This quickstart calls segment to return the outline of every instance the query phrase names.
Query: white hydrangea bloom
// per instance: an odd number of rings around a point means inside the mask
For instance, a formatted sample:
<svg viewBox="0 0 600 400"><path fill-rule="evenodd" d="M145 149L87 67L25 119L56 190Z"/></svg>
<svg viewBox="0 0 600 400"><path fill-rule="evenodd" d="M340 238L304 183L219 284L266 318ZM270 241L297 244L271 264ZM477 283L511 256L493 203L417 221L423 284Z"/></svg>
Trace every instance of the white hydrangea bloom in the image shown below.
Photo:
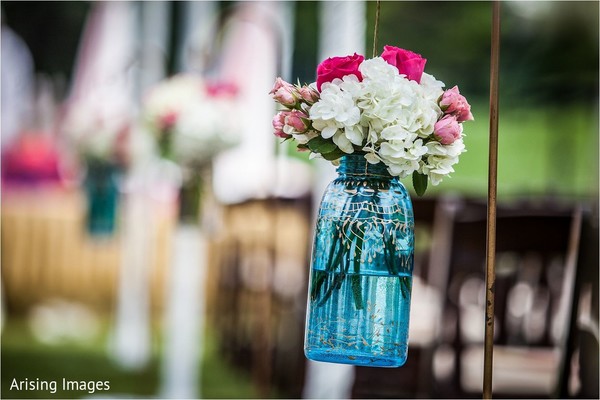
<svg viewBox="0 0 600 400"><path fill-rule="evenodd" d="M324 84L320 95L320 100L312 106L309 112L309 116L313 123L313 127L321 132L321 136L326 139L332 138L334 143L345 153L353 153L354 150L353 145L361 145L363 140L363 128L358 124L360 120L360 110L355 103L352 94L348 91L342 89L341 84L345 87L355 88L358 82L354 76L346 76L343 81L337 79L332 82Z"/></svg>
<svg viewBox="0 0 600 400"><path fill-rule="evenodd" d="M397 68L388 63L381 57L376 57L364 61L359 65L359 70L363 76L363 80L380 81L390 81L394 79L398 74Z"/></svg>
<svg viewBox="0 0 600 400"><path fill-rule="evenodd" d="M420 98L416 107L416 111L411 122L412 122L408 129L413 132L417 133L419 137L426 138L434 133L434 127L439 118L443 114L437 103L432 102L422 98Z"/></svg>
<svg viewBox="0 0 600 400"><path fill-rule="evenodd" d="M411 142L416 139L416 134L413 133L405 129L400 125L393 125L385 128L381 131L381 138L385 139L389 141L398 142L402 141Z"/></svg>
<svg viewBox="0 0 600 400"><path fill-rule="evenodd" d="M445 85L443 82L438 80L433 76L424 72L421 78L420 85L424 92L424 97L432 102L437 103L438 98L443 94L443 88Z"/></svg>
<svg viewBox="0 0 600 400"><path fill-rule="evenodd" d="M407 140L401 140L381 143L379 154L382 160L388 167L390 174L404 178L418 170L420 166L419 162L423 155L427 154L427 148L423 143L422 139L416 139L415 141Z"/></svg>
<svg viewBox="0 0 600 400"><path fill-rule="evenodd" d="M459 161L459 155L465 151L465 147L462 138L449 145L443 145L440 143L434 141L427 143L427 156L422 164L420 172L429 176L431 182L434 186L440 183L441 179L455 170L451 167Z"/></svg>

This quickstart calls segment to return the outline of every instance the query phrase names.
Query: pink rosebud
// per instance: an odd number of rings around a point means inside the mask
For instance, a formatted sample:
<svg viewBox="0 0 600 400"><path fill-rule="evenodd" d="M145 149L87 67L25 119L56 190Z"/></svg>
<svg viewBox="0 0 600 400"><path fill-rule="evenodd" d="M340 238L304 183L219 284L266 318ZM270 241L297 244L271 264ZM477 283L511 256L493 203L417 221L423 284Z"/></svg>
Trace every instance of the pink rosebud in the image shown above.
<svg viewBox="0 0 600 400"><path fill-rule="evenodd" d="M345 76L350 75L355 75L359 81L362 81L362 75L359 71L359 65L364 61L364 56L355 53L351 56L329 58L323 61L317 68L317 88L320 92L323 83L330 82L337 78L341 79Z"/></svg>
<svg viewBox="0 0 600 400"><path fill-rule="evenodd" d="M273 117L272 123L274 130L274 135L281 138L288 138L292 136L287 134L286 134L283 129L284 129L286 113L288 113L283 111L278 113Z"/></svg>
<svg viewBox="0 0 600 400"><path fill-rule="evenodd" d="M447 145L451 144L461 137L462 131L462 126L458 122L455 116L450 115L446 115L434 125L434 134L439 140L441 144Z"/></svg>
<svg viewBox="0 0 600 400"><path fill-rule="evenodd" d="M297 92L293 85L289 83L278 77L270 93L275 101L289 108L294 107L297 103Z"/></svg>
<svg viewBox="0 0 600 400"><path fill-rule="evenodd" d="M443 94L439 104L441 109L447 114L456 116L458 122L473 120L473 116L470 110L471 108L465 97L461 95L457 86L454 86L453 88L446 90Z"/></svg>
<svg viewBox="0 0 600 400"><path fill-rule="evenodd" d="M419 84L424 70L424 68L427 60L420 55L411 51L392 46L384 46L384 50L381 56L385 61L397 68L400 74L406 75L407 79L416 81Z"/></svg>
<svg viewBox="0 0 600 400"><path fill-rule="evenodd" d="M307 127L306 118L307 120L307 115L300 111L296 110L292 110L287 112L285 116L285 120L284 132L288 134L295 133L302 133L306 131Z"/></svg>
<svg viewBox="0 0 600 400"><path fill-rule="evenodd" d="M298 91L300 95L303 100L310 104L314 104L315 102L319 100L320 97L318 92L307 85L304 85L298 89Z"/></svg>
<svg viewBox="0 0 600 400"><path fill-rule="evenodd" d="M293 90L293 85L285 81L280 77L277 77L274 85L272 89L269 94L275 94L279 89L284 88L290 91Z"/></svg>

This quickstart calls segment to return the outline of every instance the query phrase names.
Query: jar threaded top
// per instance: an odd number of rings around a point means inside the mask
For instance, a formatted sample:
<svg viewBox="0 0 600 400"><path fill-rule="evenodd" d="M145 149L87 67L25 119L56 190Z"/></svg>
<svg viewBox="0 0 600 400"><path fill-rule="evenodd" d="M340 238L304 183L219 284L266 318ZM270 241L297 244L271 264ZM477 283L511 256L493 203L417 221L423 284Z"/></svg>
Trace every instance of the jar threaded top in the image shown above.
<svg viewBox="0 0 600 400"><path fill-rule="evenodd" d="M382 162L375 164L369 163L365 157L365 153L361 152L354 152L356 153L346 155L341 158L339 167L337 169L338 174L343 177L369 177L390 179L394 177L389 172L386 165Z"/></svg>

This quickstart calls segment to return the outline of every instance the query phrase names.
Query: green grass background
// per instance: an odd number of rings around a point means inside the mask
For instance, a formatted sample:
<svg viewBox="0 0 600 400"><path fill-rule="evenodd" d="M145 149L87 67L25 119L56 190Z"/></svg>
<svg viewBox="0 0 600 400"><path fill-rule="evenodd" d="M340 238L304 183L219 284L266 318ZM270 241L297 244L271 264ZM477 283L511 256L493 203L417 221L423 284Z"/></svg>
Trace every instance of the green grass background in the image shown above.
<svg viewBox="0 0 600 400"><path fill-rule="evenodd" d="M6 321L2 334L1 365L1 387L0 398L60 399L94 397L101 398L160 398L160 359L161 351L160 328L157 324L153 329L153 348L151 360L147 366L139 371L133 372L122 369L109 358L107 348L110 320L103 321L103 331L96 340L85 344L80 344L71 342L58 345L47 345L37 342L32 335L24 318L11 318ZM208 329L204 337L202 361L198 379L201 398L259 398L258 394L252 384L250 376L245 372L234 368L223 360L218 353L216 336ZM63 378L80 381L110 381L110 390L90 394L86 391L61 391L61 383ZM11 382L15 377L18 381L26 379L35 380L58 381L57 392L52 394L47 391L22 391L10 390Z"/></svg>

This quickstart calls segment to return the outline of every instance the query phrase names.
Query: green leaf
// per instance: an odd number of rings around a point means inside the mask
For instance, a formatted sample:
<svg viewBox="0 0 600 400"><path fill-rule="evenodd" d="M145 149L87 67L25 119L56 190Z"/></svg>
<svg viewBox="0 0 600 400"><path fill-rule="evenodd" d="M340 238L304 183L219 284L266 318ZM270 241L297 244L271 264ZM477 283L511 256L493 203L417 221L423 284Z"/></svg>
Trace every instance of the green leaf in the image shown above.
<svg viewBox="0 0 600 400"><path fill-rule="evenodd" d="M349 230L352 234L356 236L355 247L354 260L354 269L355 275L351 275L351 285L356 309L359 310L363 309L363 304L361 283L359 274L360 272L361 261L363 249L362 250L364 239L362 231L358 230L356 234L352 231L352 227L350 224Z"/></svg>
<svg viewBox="0 0 600 400"><path fill-rule="evenodd" d="M338 149L337 145L330 140L325 139L320 136L317 136L309 141L307 144L311 151L322 154L330 153Z"/></svg>
<svg viewBox="0 0 600 400"><path fill-rule="evenodd" d="M416 170L412 175L413 186L418 196L423 196L427 188L428 180L428 179L427 175L420 174Z"/></svg>
<svg viewBox="0 0 600 400"><path fill-rule="evenodd" d="M345 155L345 153L341 150L339 148L329 153L322 154L323 158L329 161L337 160L338 159Z"/></svg>

